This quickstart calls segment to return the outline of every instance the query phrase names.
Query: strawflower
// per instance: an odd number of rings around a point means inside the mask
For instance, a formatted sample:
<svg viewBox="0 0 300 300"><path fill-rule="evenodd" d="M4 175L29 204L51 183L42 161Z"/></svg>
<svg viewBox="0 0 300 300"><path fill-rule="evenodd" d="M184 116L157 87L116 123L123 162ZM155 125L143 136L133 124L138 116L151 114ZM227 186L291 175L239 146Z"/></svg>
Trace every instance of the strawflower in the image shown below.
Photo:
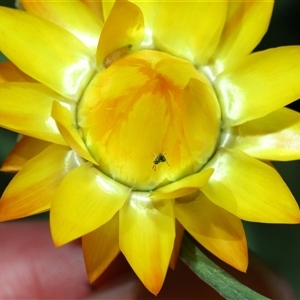
<svg viewBox="0 0 300 300"><path fill-rule="evenodd" d="M247 267L247 243L241 220L269 223L300 223L300 215L298 206L288 188L269 160L286 161L300 159L300 114L284 107L300 97L300 47L292 46L251 53L268 28L274 1L214 1L174 2L170 1L62 2L24 1L20 1L25 11L0 7L0 49L10 62L0 64L0 126L24 135L3 164L2 171L18 172L4 192L0 202L0 219L4 221L32 215L50 210L51 232L55 245L59 246L81 237L88 277L92 283L121 251L142 282L152 293L157 294L162 286L168 266L175 264L184 229L213 254L239 270L245 271Z"/></svg>

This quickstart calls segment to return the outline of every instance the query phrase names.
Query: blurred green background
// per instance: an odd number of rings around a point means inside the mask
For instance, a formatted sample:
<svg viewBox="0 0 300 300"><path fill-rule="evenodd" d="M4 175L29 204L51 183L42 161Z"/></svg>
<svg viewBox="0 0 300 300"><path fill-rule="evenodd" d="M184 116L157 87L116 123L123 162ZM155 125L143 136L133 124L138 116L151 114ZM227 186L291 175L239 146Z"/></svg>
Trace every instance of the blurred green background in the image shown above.
<svg viewBox="0 0 300 300"><path fill-rule="evenodd" d="M249 245L250 249L255 253L270 266L284 276L291 284L299 299L300 299L300 225L277 225L259 224L244 222ZM300 1L275 0L275 6L274 11L269 29L266 35L255 50L261 50L273 47L288 45L300 45ZM275 163L275 165L290 188L299 203L300 203L300 161L295 162L279 163ZM0 163L2 162L14 145L16 140L16 134L0 128ZM5 174L0 172L0 195L11 178L11 174ZM8 0L0 0L0 5L13 7L14 1ZM299 100L290 106L292 108L299 111ZM0 54L0 61L5 61L4 56ZM251 191L251 180L249 183L249 191ZM22 55L22 49L19 54ZM276 65L276 60L273 64Z"/></svg>

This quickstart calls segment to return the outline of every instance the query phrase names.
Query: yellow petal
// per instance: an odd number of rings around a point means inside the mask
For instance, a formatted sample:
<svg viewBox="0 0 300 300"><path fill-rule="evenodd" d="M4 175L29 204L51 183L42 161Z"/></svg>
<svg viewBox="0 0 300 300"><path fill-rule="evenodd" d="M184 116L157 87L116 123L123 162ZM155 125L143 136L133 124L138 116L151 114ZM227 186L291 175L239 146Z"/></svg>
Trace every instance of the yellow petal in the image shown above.
<svg viewBox="0 0 300 300"><path fill-rule="evenodd" d="M59 144L66 144L58 130L56 125L50 114L51 112L52 103L54 100L63 101L67 101L66 99L51 90L42 84L22 82L16 83L7 82L0 85L0 125L5 128L15 131L19 133Z"/></svg>
<svg viewBox="0 0 300 300"><path fill-rule="evenodd" d="M82 2L90 8L98 18L101 22L102 25L104 23L103 8L103 3L101 3L101 1L96 2L92 0L82 0Z"/></svg>
<svg viewBox="0 0 300 300"><path fill-rule="evenodd" d="M241 271L246 271L248 263L247 246L246 238L241 220L225 210L209 201L203 193L197 192L190 196L182 198L176 200L175 205L175 211L176 217L189 233L203 246L219 258L234 267Z"/></svg>
<svg viewBox="0 0 300 300"><path fill-rule="evenodd" d="M32 158L44 150L51 145L50 143L42 140L24 136L17 144L12 151L5 160L2 165L0 170L6 172L17 172Z"/></svg>
<svg viewBox="0 0 300 300"><path fill-rule="evenodd" d="M150 48L154 48L153 43L152 37L153 33L152 31L153 23L155 20L157 14L157 10L158 10L161 3L159 1L139 0L133 0L129 1L134 4L140 8L143 14L145 28L144 35L144 39L142 43L142 48L143 46L148 49ZM115 1L113 0L102 1L104 18L106 21L113 7L113 5Z"/></svg>
<svg viewBox="0 0 300 300"><path fill-rule="evenodd" d="M19 68L25 73L61 94L74 99L78 99L94 72L94 62L91 58L88 49L74 36L56 24L19 10L0 7L0 51ZM20 55L20 49L22 49L22 55Z"/></svg>
<svg viewBox="0 0 300 300"><path fill-rule="evenodd" d="M70 147L81 156L92 163L97 164L89 152L80 135L76 127L75 117L73 117L70 111L65 107L56 101L54 100L52 110L52 116L56 122L56 124L61 134Z"/></svg>
<svg viewBox="0 0 300 300"><path fill-rule="evenodd" d="M176 2L170 1L163 1L160 6L155 20L153 24L153 35L154 43L157 48L180 57L185 58L197 64L205 64L211 56L215 49L219 40L226 16L227 5L227 1L215 1L215 2L203 0L197 1L180 1Z"/></svg>
<svg viewBox="0 0 300 300"><path fill-rule="evenodd" d="M85 263L90 283L91 282L95 281L103 272L109 265L113 261L120 251L119 246L119 215L118 213L113 216L113 218L103 225L97 229L87 234L82 237L82 245Z"/></svg>
<svg viewBox="0 0 300 300"><path fill-rule="evenodd" d="M2 62L4 63L0 63L0 84L3 82L24 82L22 81L29 82L35 82L35 80L17 68L13 63L9 62Z"/></svg>
<svg viewBox="0 0 300 300"><path fill-rule="evenodd" d="M300 159L300 114L287 108L282 108L262 118L247 122L241 125L231 129L228 133L231 136L225 146L231 148L241 150L251 156L264 160L272 160L287 161Z"/></svg>
<svg viewBox="0 0 300 300"><path fill-rule="evenodd" d="M289 46L276 48L254 53L245 58L231 68L220 75L215 83L215 87L218 94L223 115L225 125L232 126L241 124L247 121L262 117L300 98L300 91L299 87L300 77L300 46Z"/></svg>
<svg viewBox="0 0 300 300"><path fill-rule="evenodd" d="M161 4L159 1L139 0L132 0L129 2L131 2L138 6L141 10L143 14L144 18L144 20L147 30L151 30L152 26L157 14L157 12Z"/></svg>
<svg viewBox="0 0 300 300"><path fill-rule="evenodd" d="M141 10L143 14L145 27L144 34L144 39L141 45L142 48L150 49L155 48L153 44L153 30L152 30L157 14L157 12L162 2L158 1L140 0L133 0L131 2L138 6Z"/></svg>
<svg viewBox="0 0 300 300"><path fill-rule="evenodd" d="M107 20L110 13L113 7L115 2L117 1L113 0L105 0L107 1L102 1L103 13L103 17L105 21Z"/></svg>
<svg viewBox="0 0 300 300"><path fill-rule="evenodd" d="M219 102L214 89L200 77L198 80L194 78L190 79L182 94L181 99L184 104L181 108L181 116L186 143L187 143L190 150L189 156L194 157L199 162L201 162L201 167L207 162L215 150L217 141L219 137L221 122L221 114ZM199 120L201 120L201 126L199 126Z"/></svg>
<svg viewBox="0 0 300 300"><path fill-rule="evenodd" d="M120 211L120 248L131 266L137 275L147 288L151 292L156 295L159 291L163 283L170 260L174 243L175 233L174 202L171 200L158 200L152 201L147 194L135 192L129 200L128 200Z"/></svg>
<svg viewBox="0 0 300 300"><path fill-rule="evenodd" d="M175 229L176 233L175 238L174 245L171 258L170 260L169 267L174 271L178 260L178 258L180 251L182 239L185 231L183 226L176 220L175 225Z"/></svg>
<svg viewBox="0 0 300 300"><path fill-rule="evenodd" d="M209 181L201 190L211 201L240 218L247 221L269 223L300 223L300 212L296 201L288 188L278 173L273 168L262 162L247 155L241 151L220 148L206 167L214 168L215 170Z"/></svg>
<svg viewBox="0 0 300 300"><path fill-rule="evenodd" d="M51 206L50 221L52 236L55 244L59 246L86 234L96 229L111 219L114 215L123 205L126 200L129 196L131 190L103 174L90 163L85 163L80 167L75 169L67 175L55 193Z"/></svg>
<svg viewBox="0 0 300 300"><path fill-rule="evenodd" d="M50 209L50 205L54 192L59 185L66 174L81 163L80 158L72 151L70 151L68 147L56 145L52 145L26 163L22 169L12 180L4 192L0 201L0 219L1 221L19 218L43 212Z"/></svg>
<svg viewBox="0 0 300 300"><path fill-rule="evenodd" d="M119 58L120 55L126 54L126 49L128 50L133 47L139 46L143 39L144 24L142 11L137 6L127 1L116 1L106 22L102 31L97 52L97 65L102 65L103 63L107 67L115 60Z"/></svg>
<svg viewBox="0 0 300 300"><path fill-rule="evenodd" d="M206 184L213 173L214 169L210 168L195 174L188 176L184 178L162 187L158 189L151 193L151 199L172 199L184 196L194 192L200 189Z"/></svg>
<svg viewBox="0 0 300 300"><path fill-rule="evenodd" d="M213 56L216 61L218 72L222 72L228 66L235 61L249 54L256 46L260 41L266 32L268 28L274 4L273 0L267 1L264 0L252 1L241 0L243 1L229 1L226 20L220 41L216 50Z"/></svg>
<svg viewBox="0 0 300 300"><path fill-rule="evenodd" d="M21 2L26 11L38 16L46 19L62 27L70 32L75 36L89 49L92 54L96 53L98 42L103 24L100 20L84 3L79 0L66 1L62 2L41 1L23 0Z"/></svg>

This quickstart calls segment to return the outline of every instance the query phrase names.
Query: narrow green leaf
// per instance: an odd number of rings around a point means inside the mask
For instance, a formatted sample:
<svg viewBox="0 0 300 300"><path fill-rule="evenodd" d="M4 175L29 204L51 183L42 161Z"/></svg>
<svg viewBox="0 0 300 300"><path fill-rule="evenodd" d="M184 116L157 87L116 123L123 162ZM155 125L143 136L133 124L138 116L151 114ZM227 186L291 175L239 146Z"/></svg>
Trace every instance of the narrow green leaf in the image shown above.
<svg viewBox="0 0 300 300"><path fill-rule="evenodd" d="M219 267L201 252L199 248L195 245L191 237L190 237L185 234L182 244L181 248L180 257L183 262L200 278L204 281L214 289L222 296L226 299L235 300L264 300L269 299L257 293L239 282Z"/></svg>

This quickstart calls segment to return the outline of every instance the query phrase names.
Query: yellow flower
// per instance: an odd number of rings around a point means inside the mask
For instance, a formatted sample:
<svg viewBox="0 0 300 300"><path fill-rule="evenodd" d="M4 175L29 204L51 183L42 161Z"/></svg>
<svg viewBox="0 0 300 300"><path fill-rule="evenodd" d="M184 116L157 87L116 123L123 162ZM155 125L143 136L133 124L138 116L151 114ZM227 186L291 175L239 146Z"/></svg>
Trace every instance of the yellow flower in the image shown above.
<svg viewBox="0 0 300 300"><path fill-rule="evenodd" d="M300 159L300 115L284 106L300 97L300 47L283 47L250 54L267 30L274 1L239 1L149 2L145 1L85 2L74 1L68 2L21 1L25 11L0 8L0 49L11 62L0 64L0 125L24 135L2 166L3 171L19 171L5 191L0 202L0 217L2 221L23 217L49 210L52 235L55 245L61 245L82 236L83 251L90 281L94 281L121 251L146 287L156 295L160 290L169 264L174 265L184 228L201 244L221 259L244 272L247 267L247 244L241 220L272 223L300 223L299 209L288 188L268 161Z"/></svg>

